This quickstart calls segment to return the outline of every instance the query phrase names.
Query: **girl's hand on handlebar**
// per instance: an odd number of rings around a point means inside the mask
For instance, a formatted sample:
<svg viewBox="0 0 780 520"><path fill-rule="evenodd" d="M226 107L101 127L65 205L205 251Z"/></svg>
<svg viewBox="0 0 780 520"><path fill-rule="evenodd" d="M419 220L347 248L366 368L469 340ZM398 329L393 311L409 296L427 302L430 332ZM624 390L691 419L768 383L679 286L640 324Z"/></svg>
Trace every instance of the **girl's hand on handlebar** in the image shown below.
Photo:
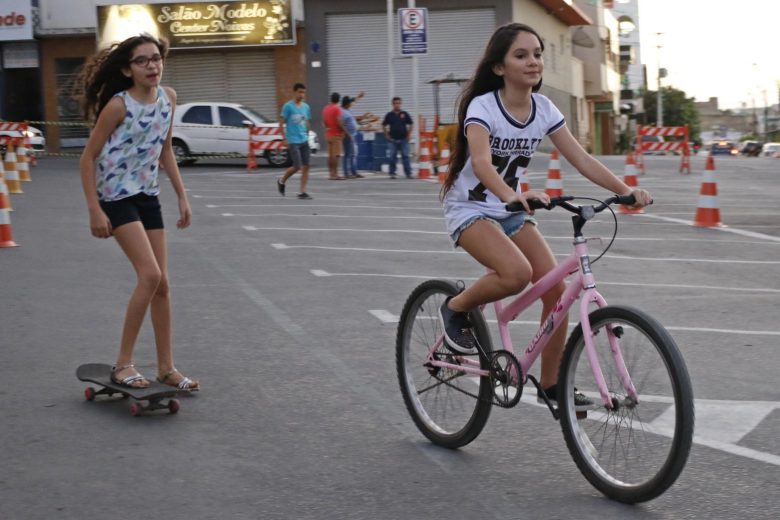
<svg viewBox="0 0 780 520"><path fill-rule="evenodd" d="M527 213L533 216L534 212L529 206L528 200L538 200L547 206L550 202L550 197L544 192L539 192L530 190L522 193L516 193L514 197L506 202L508 204L516 201L521 203Z"/></svg>
<svg viewBox="0 0 780 520"><path fill-rule="evenodd" d="M628 208L633 209L639 209L653 203L652 195L647 190L641 189L633 189L630 194L634 196L636 203Z"/></svg>

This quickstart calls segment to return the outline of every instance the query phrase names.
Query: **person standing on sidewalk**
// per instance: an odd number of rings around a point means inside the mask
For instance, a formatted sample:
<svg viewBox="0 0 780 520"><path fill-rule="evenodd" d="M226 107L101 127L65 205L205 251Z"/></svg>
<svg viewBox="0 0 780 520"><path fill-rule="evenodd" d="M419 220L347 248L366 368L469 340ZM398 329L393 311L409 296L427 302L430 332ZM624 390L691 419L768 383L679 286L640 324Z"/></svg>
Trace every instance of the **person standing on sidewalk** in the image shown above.
<svg viewBox="0 0 780 520"><path fill-rule="evenodd" d="M341 103L343 123L345 131L343 143L344 150L343 165L345 178L361 178L364 176L357 172L356 162L357 146L356 139L358 131L358 123L357 118L351 113L351 107L356 100L363 96L363 92L360 92L357 98L352 98L348 96L343 97Z"/></svg>
<svg viewBox="0 0 780 520"><path fill-rule="evenodd" d="M160 85L168 43L145 32L101 51L89 60L81 76L84 83L84 120L95 122L80 160L80 173L88 210L91 234L99 238L114 237L136 271L137 284L128 303L117 360L111 372L111 381L133 388L146 388L151 383L135 369L133 362L134 347L146 313L150 308L157 353L158 382L185 390L200 390L199 383L184 376L175 368L172 355L171 300L169 290L166 240L159 200L159 166L163 167L178 198L179 219L176 225L181 230L190 225L192 214L172 146L172 123L176 100L175 90Z"/></svg>
<svg viewBox="0 0 780 520"><path fill-rule="evenodd" d="M330 103L323 108L322 115L322 122L326 132L326 139L328 150L328 158L329 180L343 180L344 177L338 175L338 159L342 152L342 144L345 132L343 124L342 113L339 103L341 95L335 92L331 94Z"/></svg>
<svg viewBox="0 0 780 520"><path fill-rule="evenodd" d="M285 184L288 179L297 172L301 170L300 192L297 197L301 199L311 199L306 190L309 175L310 163L310 152L308 137L310 129L311 111L309 105L305 102L306 88L303 83L297 83L293 86L294 98L284 104L280 116L280 125L288 145L288 152L292 161L292 166L286 170L283 176L277 179L277 188L281 195L285 195Z"/></svg>
<svg viewBox="0 0 780 520"><path fill-rule="evenodd" d="M405 111L401 109L402 101L400 97L394 97L392 100L392 110L386 114L383 123L384 132L388 142L387 149L387 155L389 162L389 173L391 178L396 178L396 161L397 155L400 151L402 158L402 162L406 178L412 178L411 166L409 156L409 140L412 133L413 121L410 115Z"/></svg>

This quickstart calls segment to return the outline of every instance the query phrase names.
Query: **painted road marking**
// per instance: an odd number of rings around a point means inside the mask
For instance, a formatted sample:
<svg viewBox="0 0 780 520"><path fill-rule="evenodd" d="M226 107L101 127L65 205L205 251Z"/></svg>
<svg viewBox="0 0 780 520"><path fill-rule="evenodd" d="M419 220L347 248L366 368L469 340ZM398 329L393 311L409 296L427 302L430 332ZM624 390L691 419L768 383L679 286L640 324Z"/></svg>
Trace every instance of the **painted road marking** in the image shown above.
<svg viewBox="0 0 780 520"><path fill-rule="evenodd" d="M731 264L745 264L780 265L780 261L739 260L735 259L659 258L639 257L607 254L602 257L603 259L660 262L718 263ZM285 249L314 249L348 251L407 253L430 254L451 254L455 253L466 254L462 251L432 250L408 250L373 248L337 247L329 246L297 245L285 245ZM313 231L317 232L328 231L357 231L378 233L387 232L421 233L428 234L447 234L443 232L396 230L341 229L339 230L331 229L293 228L260 228L252 226L242 226L249 231L268 230L291 231ZM559 257L569 257L568 253L554 254Z"/></svg>
<svg viewBox="0 0 780 520"><path fill-rule="evenodd" d="M780 336L780 331L743 330L733 329L723 329L699 327L667 326L663 327L669 331L692 332L700 332L722 334L753 335L756 336ZM368 312L384 323L399 323L400 317L391 313L388 310L376 309ZM512 320L509 325L528 325L539 326L539 320L534 321ZM486 319L487 323L497 324L497 319ZM576 327L573 319L569 324L569 328Z"/></svg>
<svg viewBox="0 0 780 520"><path fill-rule="evenodd" d="M633 287L661 288L666 289L689 289L722 291L730 293L737 291L745 292L766 293L780 294L780 289L774 289L762 287L758 288L742 287L717 286L703 285L681 284L647 283L631 282L610 282L599 280L596 285L605 285ZM440 275L414 275L379 273L334 273L316 269L309 271L314 275L320 277L336 276L355 277L383 277L417 279L426 279L447 278ZM465 281L471 281L479 279L479 277L457 277ZM286 249L286 246L282 247L277 247L273 246L277 249Z"/></svg>

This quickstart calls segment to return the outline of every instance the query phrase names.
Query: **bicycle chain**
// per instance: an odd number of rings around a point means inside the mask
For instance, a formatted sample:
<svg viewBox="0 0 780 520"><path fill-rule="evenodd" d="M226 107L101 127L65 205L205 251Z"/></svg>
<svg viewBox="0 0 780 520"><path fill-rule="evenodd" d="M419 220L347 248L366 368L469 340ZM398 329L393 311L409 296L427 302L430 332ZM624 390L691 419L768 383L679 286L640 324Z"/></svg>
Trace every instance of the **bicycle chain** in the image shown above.
<svg viewBox="0 0 780 520"><path fill-rule="evenodd" d="M473 393L450 383L453 378L446 380L433 374L432 377L443 384L452 388L479 401L492 404L502 408L513 408L517 403L509 405L503 403L499 400L493 394L491 399L484 399ZM444 354L443 357L451 358L456 356L453 354ZM522 393L522 386L518 387L518 391ZM463 374L459 374L455 377L459 377Z"/></svg>

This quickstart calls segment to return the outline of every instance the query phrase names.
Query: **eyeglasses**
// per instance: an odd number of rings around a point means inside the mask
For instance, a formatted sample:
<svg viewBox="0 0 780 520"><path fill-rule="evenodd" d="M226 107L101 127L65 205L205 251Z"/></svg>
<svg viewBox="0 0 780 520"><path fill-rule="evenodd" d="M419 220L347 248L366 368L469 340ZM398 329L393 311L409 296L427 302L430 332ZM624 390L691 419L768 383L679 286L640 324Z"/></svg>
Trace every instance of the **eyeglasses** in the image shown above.
<svg viewBox="0 0 780 520"><path fill-rule="evenodd" d="M162 62L163 58L160 54L156 54L151 56L139 56L131 60L130 59L130 63L141 67L145 67L151 62L155 64L158 64Z"/></svg>

